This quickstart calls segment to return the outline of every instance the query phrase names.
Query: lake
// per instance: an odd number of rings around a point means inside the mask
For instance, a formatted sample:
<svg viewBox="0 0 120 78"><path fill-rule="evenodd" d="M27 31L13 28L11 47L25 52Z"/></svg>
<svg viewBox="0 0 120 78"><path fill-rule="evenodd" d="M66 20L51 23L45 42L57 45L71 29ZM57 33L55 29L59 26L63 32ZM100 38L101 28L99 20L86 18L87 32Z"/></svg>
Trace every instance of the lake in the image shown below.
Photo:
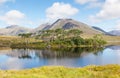
<svg viewBox="0 0 120 78"><path fill-rule="evenodd" d="M58 49L45 49L41 50L31 49L1 49L0 52L0 69L4 70L15 69L19 70L20 69L27 69L39 67L44 66L58 66L75 67L81 67L89 65L98 65L115 64L120 64L120 46L106 46L108 47L96 49L92 48L72 48L62 49L64 48Z"/></svg>

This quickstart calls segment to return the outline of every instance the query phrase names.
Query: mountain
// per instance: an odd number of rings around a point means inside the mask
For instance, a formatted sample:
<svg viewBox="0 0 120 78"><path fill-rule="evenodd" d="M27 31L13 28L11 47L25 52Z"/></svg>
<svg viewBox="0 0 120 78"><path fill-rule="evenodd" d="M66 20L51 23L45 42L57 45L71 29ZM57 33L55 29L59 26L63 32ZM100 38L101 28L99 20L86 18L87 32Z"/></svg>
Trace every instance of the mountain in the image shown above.
<svg viewBox="0 0 120 78"><path fill-rule="evenodd" d="M12 25L5 28L1 28L0 31L0 35L17 35L21 33L27 33L31 31L31 29L23 27L16 25Z"/></svg>
<svg viewBox="0 0 120 78"><path fill-rule="evenodd" d="M120 36L120 30L114 30L107 33L114 35L115 36Z"/></svg>
<svg viewBox="0 0 120 78"><path fill-rule="evenodd" d="M49 29L56 29L60 28L67 29L78 29L82 31L84 32L82 33L89 34L100 34L104 33L100 31L95 29L88 25L81 22L76 21L72 19L59 19L51 25Z"/></svg>
<svg viewBox="0 0 120 78"><path fill-rule="evenodd" d="M78 29L82 31L83 31L84 34L89 34L87 35L92 34L92 35L99 34L105 34L106 32L105 31L101 29L96 27L92 27L84 23L71 19L58 19L58 20L53 23L54 24L48 24L50 23L43 24L38 27L34 29L31 29L16 25L12 25L5 28L1 28L0 31L0 35L17 35L21 33L29 33L27 32L33 33L37 33L35 34L39 33L40 30L52 30L60 28L68 30L66 29Z"/></svg>

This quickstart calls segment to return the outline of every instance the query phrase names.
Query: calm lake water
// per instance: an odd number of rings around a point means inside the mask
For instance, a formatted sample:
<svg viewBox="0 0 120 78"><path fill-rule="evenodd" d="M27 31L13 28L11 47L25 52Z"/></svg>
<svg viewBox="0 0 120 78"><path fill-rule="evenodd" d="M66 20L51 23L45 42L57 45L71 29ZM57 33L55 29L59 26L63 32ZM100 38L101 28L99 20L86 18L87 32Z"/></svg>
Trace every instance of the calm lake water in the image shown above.
<svg viewBox="0 0 120 78"><path fill-rule="evenodd" d="M103 49L99 49L85 48L78 48L56 49L47 49L43 50L27 49L14 49L0 50L0 69L4 70L15 69L25 69L38 67L45 66L59 66L76 67L82 67L88 65L98 65L115 64L120 64L120 46L110 46Z"/></svg>

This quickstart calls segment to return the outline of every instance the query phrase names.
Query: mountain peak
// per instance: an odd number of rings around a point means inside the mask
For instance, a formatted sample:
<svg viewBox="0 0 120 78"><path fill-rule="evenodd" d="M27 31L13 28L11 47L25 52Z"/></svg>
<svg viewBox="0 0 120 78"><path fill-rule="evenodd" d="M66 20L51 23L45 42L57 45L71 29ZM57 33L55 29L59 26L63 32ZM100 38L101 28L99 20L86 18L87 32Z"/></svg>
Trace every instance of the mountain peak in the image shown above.
<svg viewBox="0 0 120 78"><path fill-rule="evenodd" d="M66 19L59 19L56 21L67 20L65 21L69 20L67 21L72 20L74 19L68 19L70 18Z"/></svg>
<svg viewBox="0 0 120 78"><path fill-rule="evenodd" d="M86 34L101 34L103 33L99 31L84 23L71 19L59 19L53 23L50 28L51 29L56 29L60 28L65 29L78 29L82 31Z"/></svg>

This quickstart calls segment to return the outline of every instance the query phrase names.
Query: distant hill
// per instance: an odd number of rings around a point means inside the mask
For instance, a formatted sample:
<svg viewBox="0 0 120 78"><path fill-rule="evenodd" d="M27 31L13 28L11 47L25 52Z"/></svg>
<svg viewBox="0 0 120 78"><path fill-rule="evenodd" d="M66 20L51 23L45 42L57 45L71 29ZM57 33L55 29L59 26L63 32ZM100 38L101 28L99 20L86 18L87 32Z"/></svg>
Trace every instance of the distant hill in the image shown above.
<svg viewBox="0 0 120 78"><path fill-rule="evenodd" d="M60 28L67 29L78 29L82 31L84 32L82 33L89 34L102 34L103 32L97 30L88 25L81 22L76 21L72 19L59 19L51 25L49 29L56 29Z"/></svg>
<svg viewBox="0 0 120 78"><path fill-rule="evenodd" d="M120 36L120 30L114 30L107 33L114 35L115 36Z"/></svg>
<svg viewBox="0 0 120 78"><path fill-rule="evenodd" d="M16 25L12 25L5 28L1 28L0 31L0 35L17 35L21 33L27 33L31 31L31 29L23 27Z"/></svg>

